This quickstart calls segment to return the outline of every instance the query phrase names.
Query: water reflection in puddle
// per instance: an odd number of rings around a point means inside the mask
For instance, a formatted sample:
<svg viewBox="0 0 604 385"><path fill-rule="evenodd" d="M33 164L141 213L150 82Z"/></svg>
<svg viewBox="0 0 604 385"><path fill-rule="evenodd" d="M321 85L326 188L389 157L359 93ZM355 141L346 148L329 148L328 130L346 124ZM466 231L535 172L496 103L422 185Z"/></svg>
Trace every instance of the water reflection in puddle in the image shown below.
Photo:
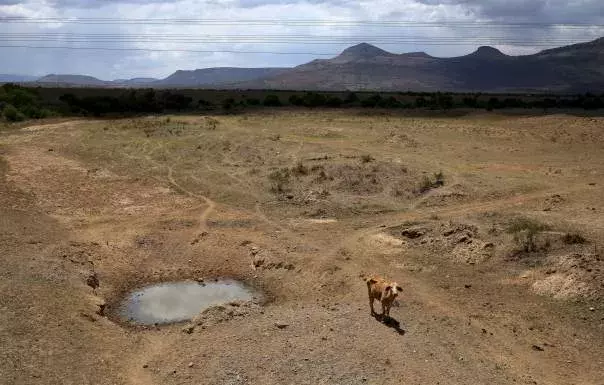
<svg viewBox="0 0 604 385"><path fill-rule="evenodd" d="M240 282L232 280L221 280L214 282L200 283L192 281L171 282L152 285L130 293L121 304L119 311L119 316L125 320L141 324L161 324L185 321L194 317L206 308L234 301L250 301L254 299L254 292Z"/></svg>

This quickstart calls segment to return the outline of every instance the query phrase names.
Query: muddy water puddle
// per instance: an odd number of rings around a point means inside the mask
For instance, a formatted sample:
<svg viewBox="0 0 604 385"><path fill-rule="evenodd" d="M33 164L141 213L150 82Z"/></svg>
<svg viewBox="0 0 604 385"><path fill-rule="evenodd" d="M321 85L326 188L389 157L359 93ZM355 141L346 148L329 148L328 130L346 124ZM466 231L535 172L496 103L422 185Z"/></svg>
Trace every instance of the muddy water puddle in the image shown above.
<svg viewBox="0 0 604 385"><path fill-rule="evenodd" d="M203 310L210 307L236 301L252 301L259 295L242 283L234 280L219 280L202 283L192 281L170 282L151 285L129 293L122 302L119 309L119 315L123 320L134 323L146 325L174 323L189 320L196 316Z"/></svg>

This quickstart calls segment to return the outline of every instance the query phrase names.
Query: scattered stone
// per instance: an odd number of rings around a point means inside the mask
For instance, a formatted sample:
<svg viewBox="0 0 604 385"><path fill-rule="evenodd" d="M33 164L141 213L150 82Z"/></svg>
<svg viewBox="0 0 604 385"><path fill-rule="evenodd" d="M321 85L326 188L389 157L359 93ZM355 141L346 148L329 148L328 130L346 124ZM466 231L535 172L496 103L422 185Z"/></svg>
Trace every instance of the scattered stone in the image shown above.
<svg viewBox="0 0 604 385"><path fill-rule="evenodd" d="M148 368L149 365L147 364L143 364L142 367L144 368Z"/></svg>
<svg viewBox="0 0 604 385"><path fill-rule="evenodd" d="M245 240L241 242L240 245L241 246L245 246L251 244L252 242L248 240Z"/></svg>
<svg viewBox="0 0 604 385"><path fill-rule="evenodd" d="M195 365L194 364L193 362L189 362L188 367L191 368Z"/></svg>
<svg viewBox="0 0 604 385"><path fill-rule="evenodd" d="M463 286L467 289L471 288L473 286L470 284L466 284Z"/></svg>
<svg viewBox="0 0 604 385"><path fill-rule="evenodd" d="M195 327L194 325L186 325L182 330L183 333L190 334L194 331Z"/></svg>
<svg viewBox="0 0 604 385"><path fill-rule="evenodd" d="M104 312L106 308L107 305L104 301L98 304L97 303L98 309L96 312L96 314L100 316L104 316L105 314Z"/></svg>
<svg viewBox="0 0 604 385"><path fill-rule="evenodd" d="M595 311L595 307L590 307L589 310L591 311Z"/></svg>
<svg viewBox="0 0 604 385"><path fill-rule="evenodd" d="M55 150L53 148L49 148L48 150L49 152L53 152Z"/></svg>
<svg viewBox="0 0 604 385"><path fill-rule="evenodd" d="M276 322L274 325L278 328L280 329L284 329L290 325L282 322Z"/></svg>
<svg viewBox="0 0 604 385"><path fill-rule="evenodd" d="M402 235L408 238L413 239L418 238L424 235L425 234L425 230L424 229L416 228L407 228L402 231L401 234Z"/></svg>
<svg viewBox="0 0 604 385"><path fill-rule="evenodd" d="M532 349L536 351L544 351L544 348L537 345L532 345Z"/></svg>
<svg viewBox="0 0 604 385"><path fill-rule="evenodd" d="M255 246L252 246L250 250L251 254L255 256L259 252L259 248Z"/></svg>
<svg viewBox="0 0 604 385"><path fill-rule="evenodd" d="M86 280L86 284L92 288L94 292L99 286L99 280L97 275L96 272L93 272L87 276Z"/></svg>
<svg viewBox="0 0 604 385"><path fill-rule="evenodd" d="M196 278L195 277L195 281L201 284L204 284L204 278L200 277Z"/></svg>

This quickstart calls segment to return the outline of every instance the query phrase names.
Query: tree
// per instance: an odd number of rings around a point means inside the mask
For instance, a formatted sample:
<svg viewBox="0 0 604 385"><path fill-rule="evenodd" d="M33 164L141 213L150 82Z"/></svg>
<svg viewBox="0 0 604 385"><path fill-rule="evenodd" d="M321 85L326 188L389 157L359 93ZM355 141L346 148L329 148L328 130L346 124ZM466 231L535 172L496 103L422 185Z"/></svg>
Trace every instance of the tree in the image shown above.
<svg viewBox="0 0 604 385"><path fill-rule="evenodd" d="M303 98L298 95L294 94L289 97L289 103L292 105L296 106L300 106L304 105L304 101Z"/></svg>
<svg viewBox="0 0 604 385"><path fill-rule="evenodd" d="M343 103L343 101L338 97L334 96L329 96L325 102L325 105L329 107L333 107L335 108L340 107Z"/></svg>
<svg viewBox="0 0 604 385"><path fill-rule="evenodd" d="M270 94L266 96L263 103L264 106L268 106L277 107L282 106L282 104L278 96L273 94Z"/></svg>
<svg viewBox="0 0 604 385"><path fill-rule="evenodd" d="M347 104L351 104L355 103L359 100L357 95L353 92L349 92L346 96L344 100L344 103Z"/></svg>
<svg viewBox="0 0 604 385"><path fill-rule="evenodd" d="M23 121L25 118L24 114L20 112L17 108L10 104L7 104L4 108L3 113L4 117L9 121L14 122Z"/></svg>

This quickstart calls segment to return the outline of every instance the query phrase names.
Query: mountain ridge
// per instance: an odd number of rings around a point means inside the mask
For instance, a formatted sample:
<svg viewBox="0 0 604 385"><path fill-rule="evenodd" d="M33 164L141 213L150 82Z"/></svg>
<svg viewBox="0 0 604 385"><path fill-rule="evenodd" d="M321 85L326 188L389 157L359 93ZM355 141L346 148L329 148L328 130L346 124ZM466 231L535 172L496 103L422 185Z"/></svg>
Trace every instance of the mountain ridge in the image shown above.
<svg viewBox="0 0 604 385"><path fill-rule="evenodd" d="M288 89L326 91L359 90L392 91L408 90L417 91L489 92L540 91L565 92L604 91L604 37L590 41L543 50L531 55L508 55L491 46L480 46L469 54L452 57L438 57L422 52L393 53L365 42L350 46L331 58L317 59L292 67L215 67L190 70L178 70L163 79L139 78L104 81L87 75L47 75L36 80L33 84L50 85L54 84L108 87L126 87L139 86L159 88L199 88Z"/></svg>

